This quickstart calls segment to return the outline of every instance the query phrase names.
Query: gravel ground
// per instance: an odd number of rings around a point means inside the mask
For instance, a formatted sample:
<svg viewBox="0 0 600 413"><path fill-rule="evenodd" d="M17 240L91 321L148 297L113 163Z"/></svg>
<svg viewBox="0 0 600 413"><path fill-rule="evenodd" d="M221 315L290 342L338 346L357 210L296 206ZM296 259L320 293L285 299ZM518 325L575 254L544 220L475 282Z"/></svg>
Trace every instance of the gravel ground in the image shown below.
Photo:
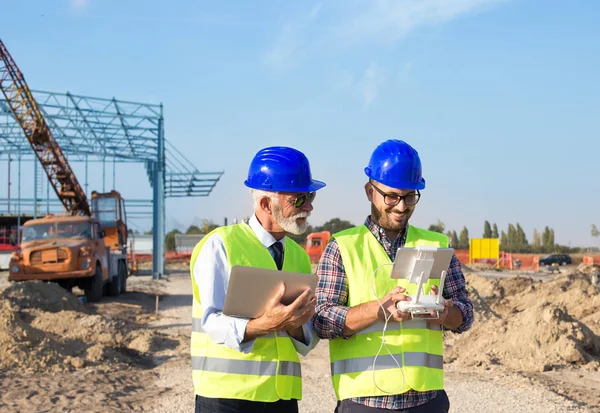
<svg viewBox="0 0 600 413"><path fill-rule="evenodd" d="M514 373L494 371L479 371L475 372L460 370L451 365L446 365L446 389L450 399L452 412L470 412L485 411L491 413L510 411L514 413L561 412L600 412L600 408L583 408L549 390L538 382ZM130 410L122 411L150 411L159 413L193 412L193 392L190 367L189 344L161 356L156 361L159 365L152 370L154 381L152 388L157 390L154 396L146 392L146 399ZM149 327L183 339L185 343L189 343L191 324L191 300L189 276L185 270L171 275L168 282L159 282L167 295L159 302L160 317ZM304 399L300 403L300 412L305 413L333 412L335 405L335 399L329 376L329 367L327 343L323 340L313 352L303 359ZM150 277L136 277L135 282L152 283ZM0 272L0 284L6 283L7 272Z"/></svg>
<svg viewBox="0 0 600 413"><path fill-rule="evenodd" d="M514 374L495 372L468 372L456 370L451 366L447 366L446 381L446 389L450 399L452 412L468 412L485 411L490 413L511 412L515 413L582 412L591 412L595 410L582 408L524 377ZM300 403L300 412L305 413L333 412L335 405L335 399L329 376L329 367L327 343L323 340L313 352L303 359L304 399ZM155 406L153 411L165 413L193 412L193 398L189 359L184 358L173 362L166 362L155 369L157 374L157 385L162 388L169 389ZM161 319L156 324L161 330L172 334L189 336L191 307L191 299L188 275L171 275L167 286L170 296L161 301Z"/></svg>

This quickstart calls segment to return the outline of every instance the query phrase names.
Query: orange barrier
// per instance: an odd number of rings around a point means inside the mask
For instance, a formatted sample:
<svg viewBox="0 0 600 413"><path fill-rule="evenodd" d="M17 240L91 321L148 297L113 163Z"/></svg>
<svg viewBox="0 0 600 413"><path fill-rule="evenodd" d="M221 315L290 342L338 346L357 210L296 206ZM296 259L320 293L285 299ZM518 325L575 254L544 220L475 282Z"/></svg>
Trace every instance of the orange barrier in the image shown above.
<svg viewBox="0 0 600 413"><path fill-rule="evenodd" d="M535 271L539 271L539 257L534 254L527 254L511 253L501 252L500 267L508 269L517 269Z"/></svg>
<svg viewBox="0 0 600 413"><path fill-rule="evenodd" d="M600 256L584 256L583 259L583 263L586 264L593 264L600 265Z"/></svg>
<svg viewBox="0 0 600 413"><path fill-rule="evenodd" d="M476 259L470 259L470 251L466 249L455 249L454 252L461 264L468 265L475 263L483 264L496 265L498 260L494 258Z"/></svg>
<svg viewBox="0 0 600 413"><path fill-rule="evenodd" d="M468 265L469 263L470 256L469 251L468 249L462 250L455 249L454 252L458 259L461 263L462 264Z"/></svg>

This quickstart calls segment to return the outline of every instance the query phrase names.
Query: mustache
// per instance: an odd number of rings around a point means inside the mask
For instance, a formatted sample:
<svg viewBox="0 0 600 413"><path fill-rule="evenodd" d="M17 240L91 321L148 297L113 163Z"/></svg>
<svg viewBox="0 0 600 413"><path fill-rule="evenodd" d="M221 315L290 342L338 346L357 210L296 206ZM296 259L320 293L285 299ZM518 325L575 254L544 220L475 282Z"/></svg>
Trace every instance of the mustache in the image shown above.
<svg viewBox="0 0 600 413"><path fill-rule="evenodd" d="M311 214L310 212L304 211L303 212L299 212L295 215L292 217L295 219L302 218L306 218L310 216Z"/></svg>

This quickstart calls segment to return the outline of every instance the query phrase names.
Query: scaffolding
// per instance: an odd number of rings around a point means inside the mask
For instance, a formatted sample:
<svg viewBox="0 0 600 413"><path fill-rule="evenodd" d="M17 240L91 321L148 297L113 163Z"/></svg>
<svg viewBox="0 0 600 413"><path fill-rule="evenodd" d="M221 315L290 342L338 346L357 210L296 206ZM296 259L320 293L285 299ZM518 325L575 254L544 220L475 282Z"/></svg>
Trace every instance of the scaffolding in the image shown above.
<svg viewBox="0 0 600 413"><path fill-rule="evenodd" d="M103 162L103 183L106 175L105 163L144 163L153 193L152 200L129 200L126 205L145 205L152 208L153 260L153 277L158 280L164 273L165 199L176 197L206 197L210 194L224 172L201 172L179 151L165 139L163 109L162 104L152 104L77 95L68 92L61 93L32 90L32 94L54 138L70 162L84 162L86 167L84 188L87 194L88 162ZM20 176L17 199L0 199L0 211L6 205L17 204L17 214L20 214L21 201L26 205L33 205L34 215L43 201L42 186L43 175L36 159L36 155L5 100L0 99L0 161L18 162L19 176L21 162L32 160L34 164L34 199L22 199L20 195ZM46 194L46 205L50 208L49 194Z"/></svg>

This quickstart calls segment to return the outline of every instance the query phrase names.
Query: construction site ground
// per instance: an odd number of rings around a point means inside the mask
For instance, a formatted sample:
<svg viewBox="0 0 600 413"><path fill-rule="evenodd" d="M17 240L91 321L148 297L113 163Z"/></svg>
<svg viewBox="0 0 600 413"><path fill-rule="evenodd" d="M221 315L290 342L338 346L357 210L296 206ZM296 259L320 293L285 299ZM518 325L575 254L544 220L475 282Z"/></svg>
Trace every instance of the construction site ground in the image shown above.
<svg viewBox="0 0 600 413"><path fill-rule="evenodd" d="M149 274L129 277L128 293L93 304L81 304L78 299L56 285L38 282L8 283L6 271L0 274L0 412L193 412L193 402L189 348L191 324L191 298L189 274L185 263L167 263L168 280L153 281ZM564 269L560 274L499 272L491 268L465 268L469 291L475 307L476 319L472 330L462 335L445 332L445 383L453 412L600 412L600 286L591 284L598 267L580 266ZM321 341L315 350L303 359L304 398L300 403L300 412L334 412L335 399L330 380L327 341ZM386 383L392 390L397 383Z"/></svg>

